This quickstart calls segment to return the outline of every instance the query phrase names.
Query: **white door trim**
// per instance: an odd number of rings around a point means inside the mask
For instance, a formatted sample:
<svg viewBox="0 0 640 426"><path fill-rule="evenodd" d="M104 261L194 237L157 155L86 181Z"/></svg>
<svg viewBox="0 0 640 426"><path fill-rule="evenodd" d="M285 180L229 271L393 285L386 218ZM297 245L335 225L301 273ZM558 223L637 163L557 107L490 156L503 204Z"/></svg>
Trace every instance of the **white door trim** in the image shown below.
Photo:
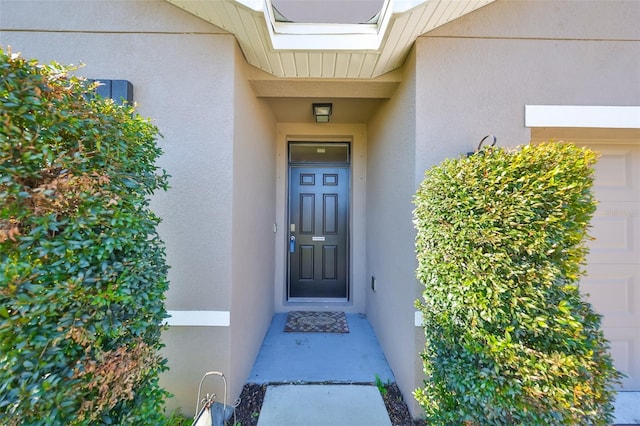
<svg viewBox="0 0 640 426"><path fill-rule="evenodd" d="M278 232L276 236L275 251L276 266L274 284L274 307L276 312L285 312L298 309L336 309L336 307L348 313L365 313L366 285L365 221L359 219L365 217L366 185L366 125L360 124L326 123L322 124L288 123L279 123L277 132L277 169L276 216ZM350 291L350 300L346 302L334 302L330 305L317 303L287 301L286 296L288 237L288 188L287 184L288 168L288 141L332 142L339 141L351 142L351 187L349 235L350 259L349 273Z"/></svg>

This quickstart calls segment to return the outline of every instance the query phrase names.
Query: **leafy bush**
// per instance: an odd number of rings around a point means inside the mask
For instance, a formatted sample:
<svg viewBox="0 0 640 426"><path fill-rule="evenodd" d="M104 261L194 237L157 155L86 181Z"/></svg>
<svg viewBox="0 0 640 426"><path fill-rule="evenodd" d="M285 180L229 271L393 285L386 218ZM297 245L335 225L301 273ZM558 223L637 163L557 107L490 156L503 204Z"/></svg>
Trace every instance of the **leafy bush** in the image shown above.
<svg viewBox="0 0 640 426"><path fill-rule="evenodd" d="M118 106L109 100L97 99L84 81L69 74L70 68L55 64L45 66L0 49L0 295L0 424L16 425L69 424L162 424L162 406L166 394L158 385L158 374L165 369L165 360L159 356L161 325L166 315L163 295L167 286L163 244L155 231L159 220L149 209L148 197L154 190L167 188L167 175L153 164L161 153L156 145L157 129L147 120L137 116L131 106Z"/></svg>
<svg viewBox="0 0 640 426"><path fill-rule="evenodd" d="M426 344L422 357L428 380L414 394L433 424L497 425L502 424L607 424L611 419L614 393L610 387L620 378L607 351L608 345L600 329L600 318L581 297L578 286L586 253L587 228L596 206L592 192L594 153L569 144L545 143L510 151L488 148L468 158L447 160L427 172L415 198L414 220L417 230L418 279L425 285L423 301L416 303L423 313Z"/></svg>

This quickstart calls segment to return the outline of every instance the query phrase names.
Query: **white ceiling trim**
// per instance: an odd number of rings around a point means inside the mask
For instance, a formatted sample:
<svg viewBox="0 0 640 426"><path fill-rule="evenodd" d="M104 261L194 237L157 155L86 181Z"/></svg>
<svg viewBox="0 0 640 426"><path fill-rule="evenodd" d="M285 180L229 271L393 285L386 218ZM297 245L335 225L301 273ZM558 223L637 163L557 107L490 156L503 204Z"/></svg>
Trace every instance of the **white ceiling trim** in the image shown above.
<svg viewBox="0 0 640 426"><path fill-rule="evenodd" d="M283 78L333 78L370 79L384 74L401 66L416 38L420 35L488 4L496 0L389 0L385 3L378 24L308 24L275 22L269 0L165 0L235 35L247 61L252 65L276 77Z"/></svg>

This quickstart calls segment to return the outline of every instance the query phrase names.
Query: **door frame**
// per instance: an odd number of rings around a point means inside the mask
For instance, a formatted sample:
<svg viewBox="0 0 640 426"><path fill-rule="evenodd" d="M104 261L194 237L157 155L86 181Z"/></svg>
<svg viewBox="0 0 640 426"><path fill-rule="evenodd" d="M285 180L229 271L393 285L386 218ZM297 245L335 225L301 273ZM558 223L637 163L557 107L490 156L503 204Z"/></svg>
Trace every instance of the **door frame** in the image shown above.
<svg viewBox="0 0 640 426"><path fill-rule="evenodd" d="M359 220L365 217L366 187L366 126L361 124L327 124L281 123L277 126L276 152L277 156L276 207L276 220L273 227L276 233L275 246L274 312L283 312L306 309L317 310L332 310L339 309L348 313L365 313L366 301L366 252L365 235L366 220ZM288 268L288 252L289 246L288 235L288 146L291 141L312 142L349 142L351 147L351 157L350 174L351 184L349 204L350 208L349 212L348 259L348 289L349 299L287 300Z"/></svg>
<svg viewBox="0 0 640 426"><path fill-rule="evenodd" d="M351 202L351 165L350 161L346 163L308 163L300 162L288 164L288 182L287 213L286 231L289 231L288 227L293 221L290 216L291 210L291 178L293 170L302 168L307 169L321 170L334 169L343 169L347 171L347 180L346 184L347 198L347 217L345 241L345 245L346 251L345 256L345 285L346 297L294 297L290 296L291 290L291 254L287 253L287 283L285 296L288 302L308 302L312 303L323 302L348 302L350 298L350 278L349 273L350 261L349 236L350 232L351 214L350 202ZM342 141L322 142L310 142L310 143L329 144L333 143L348 144L349 158L351 157L351 143ZM296 143L300 141L290 141L288 144L290 148L291 143Z"/></svg>

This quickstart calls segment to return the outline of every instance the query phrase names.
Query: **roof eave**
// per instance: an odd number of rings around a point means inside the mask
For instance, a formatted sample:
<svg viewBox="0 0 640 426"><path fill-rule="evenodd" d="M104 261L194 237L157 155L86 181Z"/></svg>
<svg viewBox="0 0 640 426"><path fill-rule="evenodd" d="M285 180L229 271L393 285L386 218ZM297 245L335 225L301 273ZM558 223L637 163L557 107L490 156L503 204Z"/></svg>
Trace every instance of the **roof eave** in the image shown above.
<svg viewBox="0 0 640 426"><path fill-rule="evenodd" d="M269 0L165 0L235 35L241 49L248 63L276 77L283 78L326 78L371 79L396 69L402 65L416 37L496 0L397 0L392 3L387 1L377 24L303 24L275 22L272 16Z"/></svg>

